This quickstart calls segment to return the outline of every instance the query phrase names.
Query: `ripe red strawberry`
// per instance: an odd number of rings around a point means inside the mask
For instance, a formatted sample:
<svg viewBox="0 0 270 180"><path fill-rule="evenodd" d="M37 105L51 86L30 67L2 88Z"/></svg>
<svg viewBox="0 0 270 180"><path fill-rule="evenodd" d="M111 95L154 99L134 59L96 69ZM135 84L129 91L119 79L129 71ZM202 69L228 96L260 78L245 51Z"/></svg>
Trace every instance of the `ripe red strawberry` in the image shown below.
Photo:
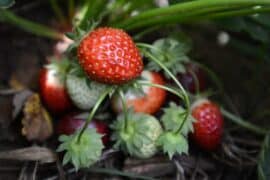
<svg viewBox="0 0 270 180"><path fill-rule="evenodd" d="M78 56L79 62L84 70L86 72L90 79L103 83L114 84L122 84L127 82L135 78L140 75L143 69L143 64L141 56L139 51L135 44L129 35L125 32L123 30L105 27L103 28L99 28L91 32L85 37L81 41L78 48Z"/></svg>
<svg viewBox="0 0 270 180"><path fill-rule="evenodd" d="M82 128L85 122L86 118L85 118L82 113L80 117L80 114L69 114L65 116L58 122L57 128L57 132L59 135L64 134L68 135L72 134L78 129ZM96 120L92 120L88 126L90 128L96 128L97 132L98 133L104 135L102 138L103 143L104 145L108 144L109 140L109 129L107 125L103 122Z"/></svg>
<svg viewBox="0 0 270 180"><path fill-rule="evenodd" d="M157 112L166 100L166 91L162 89L156 87L142 86L143 92L140 92L133 89L128 90L128 91L125 95L125 99L128 107L133 107L135 112L141 112L151 114L153 114ZM142 76L142 78L152 83L163 85L165 84L163 77L158 73L149 71L143 71ZM115 112L119 112L118 113L122 111L122 104L121 100L119 96L114 96L112 101L112 105Z"/></svg>
<svg viewBox="0 0 270 180"><path fill-rule="evenodd" d="M189 63L185 65L186 69L186 73L181 73L177 75L177 77L185 89L192 93L195 93L196 91L196 81L195 77L197 78L198 84L198 90L201 91L205 90L206 88L206 76L203 70L197 65L193 63Z"/></svg>
<svg viewBox="0 0 270 180"><path fill-rule="evenodd" d="M60 61L58 62L54 62L48 65L41 70L39 78L40 93L43 100L49 110L54 113L62 113L66 111L72 107L72 105L71 100L70 100L65 87L65 72L64 70L67 65L66 66L67 61Z"/></svg>
<svg viewBox="0 0 270 180"><path fill-rule="evenodd" d="M209 100L203 99L195 102L192 106L192 115L196 120L197 121L193 124L194 126L194 132L192 135L192 137L197 144L202 148L206 150L214 150L220 144L223 131L223 117L218 106Z"/></svg>

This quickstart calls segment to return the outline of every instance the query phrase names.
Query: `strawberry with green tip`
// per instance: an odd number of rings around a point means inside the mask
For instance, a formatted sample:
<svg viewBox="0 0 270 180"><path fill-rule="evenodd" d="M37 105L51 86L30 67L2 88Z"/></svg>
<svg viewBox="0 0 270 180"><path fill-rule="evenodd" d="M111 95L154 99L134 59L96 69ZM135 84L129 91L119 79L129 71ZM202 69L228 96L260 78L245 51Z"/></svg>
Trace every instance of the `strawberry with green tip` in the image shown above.
<svg viewBox="0 0 270 180"><path fill-rule="evenodd" d="M83 69L89 77L91 79L97 81L101 83L112 84L121 84L126 83L138 77L141 73L143 69L143 64L141 56L139 51L132 39L127 33L120 29L111 28L107 27L102 27L104 28L99 28L92 31L83 38L80 43L77 51L79 62Z"/></svg>
<svg viewBox="0 0 270 180"><path fill-rule="evenodd" d="M66 60L62 60L58 61L54 61L43 68L40 73L39 78L39 84L40 92L42 99L46 105L49 110L54 113L62 113L69 110L72 106L72 103L70 99L66 90L65 83L66 74L69 67L69 62Z"/></svg>
<svg viewBox="0 0 270 180"><path fill-rule="evenodd" d="M201 99L194 102L191 108L192 112L192 116L196 119L196 122L193 124L194 128L194 132L192 133L192 137L196 144L202 148L209 151L214 150L217 148L221 141L222 136L223 132L223 123L224 125L223 118L219 106L212 102L206 99Z"/></svg>
<svg viewBox="0 0 270 180"><path fill-rule="evenodd" d="M124 94L126 103L129 108L133 108L135 112L147 113L148 114L153 114L160 110L161 107L164 103L166 99L166 94L168 93L164 90L160 88L143 85L142 88L142 92L137 90L131 89L129 90ZM141 78L147 81L148 82L156 84L163 85L165 84L163 77L158 73L144 70L142 73ZM112 106L114 111L118 113L123 111L121 98L119 95L115 95L112 100Z"/></svg>
<svg viewBox="0 0 270 180"><path fill-rule="evenodd" d="M75 74L71 73L70 72L67 76L66 80L66 84L68 95L69 93L70 98L74 104L75 105L80 109L84 110L88 110L92 108L96 103L101 94L106 90L107 86L104 84L89 80L87 77L83 76L79 76Z"/></svg>

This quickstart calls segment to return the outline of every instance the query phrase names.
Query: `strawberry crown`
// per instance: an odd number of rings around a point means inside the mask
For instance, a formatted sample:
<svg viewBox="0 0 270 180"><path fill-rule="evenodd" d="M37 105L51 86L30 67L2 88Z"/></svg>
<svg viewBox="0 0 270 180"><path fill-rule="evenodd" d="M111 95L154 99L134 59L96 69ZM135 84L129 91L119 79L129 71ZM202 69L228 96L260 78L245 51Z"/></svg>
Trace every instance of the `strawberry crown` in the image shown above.
<svg viewBox="0 0 270 180"><path fill-rule="evenodd" d="M157 144L162 148L164 153L168 153L170 159L172 159L173 155L177 153L181 154L184 153L188 154L188 144L187 140L184 136L180 134L176 134L172 132L168 131L164 133L158 138Z"/></svg>
<svg viewBox="0 0 270 180"><path fill-rule="evenodd" d="M193 124L195 121L195 120L190 114L186 120L185 121L185 116L187 112L183 107L179 106L172 102L168 105L170 106L163 109L164 113L161 118L161 120L164 126L165 130L170 131L177 132L177 131L182 123L184 123L179 133L180 133L185 136L187 136L189 132L193 132Z"/></svg>
<svg viewBox="0 0 270 180"><path fill-rule="evenodd" d="M98 134L94 128L90 128L85 130L83 134L80 137L80 134L81 130L77 130L74 134L68 136L64 135L59 136L59 140L62 144L58 147L57 152L66 151L63 160L63 165L67 164L68 162L72 162L72 163L77 171L80 168L86 168L98 161L101 155L103 147L102 141L101 139L102 135Z"/></svg>

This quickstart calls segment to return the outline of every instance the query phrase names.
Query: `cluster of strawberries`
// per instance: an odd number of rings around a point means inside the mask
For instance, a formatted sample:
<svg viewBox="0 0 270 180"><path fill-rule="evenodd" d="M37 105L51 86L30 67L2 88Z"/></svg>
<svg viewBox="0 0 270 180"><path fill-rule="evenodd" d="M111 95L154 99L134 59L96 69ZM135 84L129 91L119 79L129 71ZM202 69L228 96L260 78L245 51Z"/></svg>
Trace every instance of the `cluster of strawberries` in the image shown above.
<svg viewBox="0 0 270 180"><path fill-rule="evenodd" d="M114 90L109 99L111 105L111 109L117 114L125 113L126 109L131 109L135 113L140 113L158 116L166 109L170 101L181 104L181 100L174 97L168 94L163 87L167 84L172 84L163 72L145 69L141 52L128 34L122 30L111 28L99 28L92 31L81 39L77 48L77 61L71 63L66 60L54 62L48 65L41 71L40 78L40 92L44 102L51 112L59 114L68 112L75 109L87 110L94 109L100 98L109 87L113 87ZM218 105L205 98L196 98L191 107L191 112L187 112L192 115L195 121L192 121L193 128L193 132L190 133L193 140L202 148L206 150L213 150L217 148L221 140L223 129L223 118L219 109ZM201 68L197 65L191 62L184 62L185 71L175 73L177 79L190 94L201 91L206 90L206 76ZM87 118L76 113L72 113L64 116L58 123L57 133L71 135L77 130L83 127ZM110 131L107 123L96 119L90 122L87 126L90 128L95 128L98 133L104 135L102 139L104 147L110 142ZM143 80L154 86L139 85L136 80ZM126 137L120 133L121 138ZM172 66L178 67L174 63ZM126 113L127 117L130 114Z"/></svg>

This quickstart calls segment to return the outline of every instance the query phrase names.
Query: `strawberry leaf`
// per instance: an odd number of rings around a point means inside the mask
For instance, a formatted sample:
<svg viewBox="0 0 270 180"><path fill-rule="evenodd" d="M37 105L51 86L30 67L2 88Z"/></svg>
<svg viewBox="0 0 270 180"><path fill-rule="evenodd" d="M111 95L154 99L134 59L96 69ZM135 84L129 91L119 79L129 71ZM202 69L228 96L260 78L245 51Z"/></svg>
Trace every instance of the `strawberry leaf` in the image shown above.
<svg viewBox="0 0 270 180"><path fill-rule="evenodd" d="M187 140L184 136L180 134L176 134L172 132L164 132L159 138L157 142L158 145L162 147L163 151L163 152L168 154L170 159L172 159L173 155L177 153L181 154L184 153L188 153L188 144Z"/></svg>
<svg viewBox="0 0 270 180"><path fill-rule="evenodd" d="M152 55L156 57L175 75L179 73L183 73L185 72L185 68L184 64L188 62L189 62L190 58L187 55L190 49L188 45L186 43L178 41L174 39L170 38L163 38L165 39L160 39L154 42L153 44L154 48L151 49L151 51ZM162 69L156 63L151 61L146 67L150 70L157 71L161 71Z"/></svg>
<svg viewBox="0 0 270 180"><path fill-rule="evenodd" d="M176 104L171 102L169 105L169 107L162 109L164 110L164 114L162 115L161 120L165 128L165 130L170 131L176 132L179 128L180 126L183 122L186 115L187 111L180 106L176 105ZM190 114L187 119L184 123L180 132L182 134L185 136L190 132L193 132L193 122L195 122L195 120Z"/></svg>
<svg viewBox="0 0 270 180"><path fill-rule="evenodd" d="M98 161L101 155L103 147L102 141L101 139L102 135L98 134L94 128L89 128L84 131L82 135L80 140L78 140L80 132L80 130L78 130L73 134L69 136L63 135L58 138L61 143L57 150L58 152L65 151L66 151L64 156L63 163L64 164L68 164L66 163L71 162L74 166L77 171L80 168L86 168Z"/></svg>
<svg viewBox="0 0 270 180"><path fill-rule="evenodd" d="M261 180L265 180L270 179L270 165L269 167L270 161L270 140L269 135L267 135L264 140L263 145L262 143L262 148L260 153L258 165L258 179Z"/></svg>

